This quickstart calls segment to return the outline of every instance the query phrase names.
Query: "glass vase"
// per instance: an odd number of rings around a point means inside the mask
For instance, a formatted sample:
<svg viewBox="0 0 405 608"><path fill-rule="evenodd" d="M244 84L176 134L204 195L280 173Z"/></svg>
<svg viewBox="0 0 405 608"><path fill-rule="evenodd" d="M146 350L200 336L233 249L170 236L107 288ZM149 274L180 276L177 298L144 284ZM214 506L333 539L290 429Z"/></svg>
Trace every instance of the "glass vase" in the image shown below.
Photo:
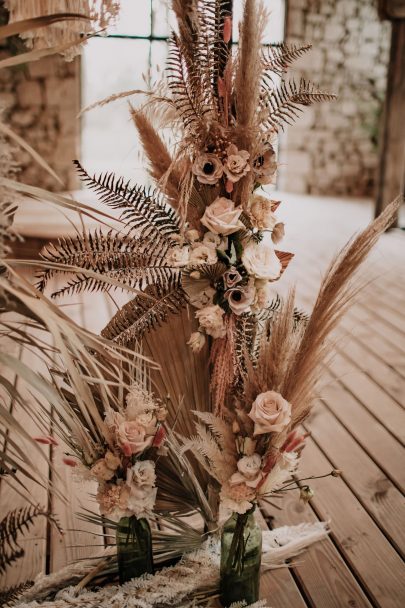
<svg viewBox="0 0 405 608"><path fill-rule="evenodd" d="M221 540L220 587L220 596L222 607L227 608L234 602L240 602L244 600L249 605L259 600L260 574L262 547L262 532L254 517L254 507L243 515L235 513L230 517L224 525Z"/></svg>
<svg viewBox="0 0 405 608"><path fill-rule="evenodd" d="M116 534L117 556L118 562L119 580L120 584L146 573L153 573L152 537L149 522L144 518L138 519L134 516L129 517L122 517L117 524Z"/></svg>

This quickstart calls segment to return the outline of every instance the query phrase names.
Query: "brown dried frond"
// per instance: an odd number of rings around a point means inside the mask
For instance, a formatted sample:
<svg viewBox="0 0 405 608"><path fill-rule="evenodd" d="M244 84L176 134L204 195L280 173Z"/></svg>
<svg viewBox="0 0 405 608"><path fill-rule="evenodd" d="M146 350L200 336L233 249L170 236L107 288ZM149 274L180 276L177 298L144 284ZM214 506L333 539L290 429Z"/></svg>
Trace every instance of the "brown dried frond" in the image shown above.
<svg viewBox="0 0 405 608"><path fill-rule="evenodd" d="M288 357L288 366L283 380L280 385L280 391L287 400L291 402L293 407L292 420L292 425L298 424L309 412L314 397L314 393L322 365L331 353L333 345L327 340L358 292L359 287L351 282L356 272L377 241L380 235L391 225L399 207L402 201L402 197L398 197L362 232L350 241L335 258L332 262L323 280L311 316L299 342L292 349ZM278 331L276 319L273 331Z"/></svg>
<svg viewBox="0 0 405 608"><path fill-rule="evenodd" d="M168 198L172 207L176 208L180 197L179 186L181 175L177 167L173 165L173 160L168 150L166 145L152 124L143 112L138 111L131 107L131 115L139 134L144 151L149 161L149 173L154 180L156 180L164 193Z"/></svg>

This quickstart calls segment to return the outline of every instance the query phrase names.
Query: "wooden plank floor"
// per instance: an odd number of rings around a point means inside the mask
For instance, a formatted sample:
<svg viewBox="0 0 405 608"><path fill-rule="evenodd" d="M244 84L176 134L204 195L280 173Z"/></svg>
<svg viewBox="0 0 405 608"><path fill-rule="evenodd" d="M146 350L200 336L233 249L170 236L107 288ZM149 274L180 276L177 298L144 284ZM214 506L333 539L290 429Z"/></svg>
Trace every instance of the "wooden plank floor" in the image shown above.
<svg viewBox="0 0 405 608"><path fill-rule="evenodd" d="M335 468L342 469L342 477L312 481L315 497L305 506L292 491L284 501L282 510L270 510L263 513L267 522L274 526L319 520L330 521L331 533L329 539L314 546L294 561L293 568L276 570L265 574L262 580L262 594L273 608L319 608L364 607L399 608L405 606L405 572L403 561L405 550L405 504L403 493L405 482L404 436L405 427L405 233L397 230L385 234L358 277L364 288L336 334L337 344L335 357L324 373L319 400L310 419L304 425L312 433L302 461L301 476L321 475ZM347 241L351 234L369 222L373 208L366 202L280 194L277 198L284 200L278 215L286 224L287 236L282 248L295 252L296 257L278 285L282 293L295 282L300 306L309 311L320 283L321 276L334 253ZM20 567L8 576L7 582L15 582L42 571L51 571L91 553L100 542L96 529L85 528L74 514L81 506L90 504L82 486L77 486L64 471L64 494L70 498L70 507L56 500L53 506L68 531L62 538L42 524L26 541L27 554ZM82 302L72 301L67 308L76 319L97 332L111 312L111 302L92 296ZM0 489L1 516L5 509L20 500L3 485ZM83 529L79 541L71 531L72 527ZM39 491L38 499L47 501L48 497Z"/></svg>

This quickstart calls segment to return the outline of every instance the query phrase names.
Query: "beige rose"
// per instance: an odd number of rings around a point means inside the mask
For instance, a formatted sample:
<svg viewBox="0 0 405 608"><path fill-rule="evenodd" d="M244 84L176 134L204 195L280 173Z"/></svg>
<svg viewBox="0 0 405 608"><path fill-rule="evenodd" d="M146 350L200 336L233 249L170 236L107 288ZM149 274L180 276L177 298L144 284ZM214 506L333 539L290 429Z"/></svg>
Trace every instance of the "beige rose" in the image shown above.
<svg viewBox="0 0 405 608"><path fill-rule="evenodd" d="M137 518L148 517L153 510L155 504L157 489L152 486L145 486L141 487L137 486L131 486L128 501L128 508Z"/></svg>
<svg viewBox="0 0 405 608"><path fill-rule="evenodd" d="M272 183L272 179L275 174L277 169L277 165L275 152L273 147L269 144L266 150L254 160L253 165L253 171L255 175L255 181L263 185Z"/></svg>
<svg viewBox="0 0 405 608"><path fill-rule="evenodd" d="M155 466L153 461L147 460L137 461L132 467L127 470L127 474L126 483L130 486L134 484L141 487L144 486L154 486L156 481Z"/></svg>
<svg viewBox="0 0 405 608"><path fill-rule="evenodd" d="M209 247L204 244L199 244L194 248L192 249L189 260L190 264L215 264L218 258L215 249Z"/></svg>
<svg viewBox="0 0 405 608"><path fill-rule="evenodd" d="M260 470L261 466L261 458L259 454L255 453L253 455L247 456L242 457L237 463L237 467L239 472L247 479L251 480L255 478Z"/></svg>
<svg viewBox="0 0 405 608"><path fill-rule="evenodd" d="M141 425L135 420L131 421L124 421L119 425L116 433L117 435L117 440L118 444L126 456L130 456L133 454L139 454L152 444L153 437L146 437L145 427Z"/></svg>
<svg viewBox="0 0 405 608"><path fill-rule="evenodd" d="M189 261L189 247L175 247L170 250L166 256L166 260L165 261L167 265L175 267L181 267L187 265Z"/></svg>
<svg viewBox="0 0 405 608"><path fill-rule="evenodd" d="M197 156L193 164L192 169L193 174L195 175L200 183L212 185L216 184L223 174L224 168L219 158L215 154L209 153L204 153Z"/></svg>
<svg viewBox="0 0 405 608"><path fill-rule="evenodd" d="M225 292L224 296L228 303L231 309L236 315L240 315L249 311L253 302L255 298L256 293L254 287L250 285L247 285L243 287L236 287L229 289Z"/></svg>
<svg viewBox="0 0 405 608"><path fill-rule="evenodd" d="M274 391L269 391L264 393L259 394L252 406L249 416L255 423L254 431L254 435L275 432L279 433L291 422L291 405L278 393Z"/></svg>
<svg viewBox="0 0 405 608"><path fill-rule="evenodd" d="M276 217L272 210L273 201L262 196L255 196L250 207L250 215L253 226L261 230L266 229L273 230L277 222Z"/></svg>
<svg viewBox="0 0 405 608"><path fill-rule="evenodd" d="M199 240L200 236L200 234L197 230L193 229L190 229L185 232L185 236L190 243L194 243L194 242Z"/></svg>
<svg viewBox="0 0 405 608"><path fill-rule="evenodd" d="M262 310L269 307L273 299L274 294L271 282L262 279L258 279L255 283L256 290L255 299L252 308L256 311Z"/></svg>
<svg viewBox="0 0 405 608"><path fill-rule="evenodd" d="M224 165L224 171L227 177L232 183L236 183L250 171L250 167L248 163L249 157L249 152L243 150L239 150L234 144L230 144L227 149L227 157L226 161Z"/></svg>
<svg viewBox="0 0 405 608"><path fill-rule="evenodd" d="M206 208L203 216L200 222L212 232L216 234L227 235L234 233L243 228L243 225L239 218L242 212L242 208L236 209L233 201L224 197L218 197L211 205Z"/></svg>
<svg viewBox="0 0 405 608"><path fill-rule="evenodd" d="M226 250L228 247L228 241L227 237L221 237L217 234L211 232L207 232L204 234L203 241L204 245L211 248L216 249Z"/></svg>
<svg viewBox="0 0 405 608"><path fill-rule="evenodd" d="M201 309L196 312L196 317L200 324L207 334L212 336L214 338L223 338L226 334L226 329L223 318L224 314L224 310L217 305L211 305Z"/></svg>
<svg viewBox="0 0 405 608"><path fill-rule="evenodd" d="M112 470L114 471L121 465L121 461L120 458L110 451L107 451L104 457L105 462L107 467Z"/></svg>
<svg viewBox="0 0 405 608"><path fill-rule="evenodd" d="M272 239L273 243L277 244L278 243L282 240L285 234L284 223L280 222L275 225L272 232Z"/></svg>
<svg viewBox="0 0 405 608"><path fill-rule="evenodd" d="M101 481L108 481L112 479L115 474L115 470L108 467L104 458L99 460L91 467L90 471L93 476L97 479Z"/></svg>
<svg viewBox="0 0 405 608"><path fill-rule="evenodd" d="M201 332L197 331L192 333L187 343L190 347L194 353L199 353L205 345L206 339L205 335Z"/></svg>
<svg viewBox="0 0 405 608"><path fill-rule="evenodd" d="M242 256L242 262L249 274L250 275L260 279L275 280L280 277L282 269L281 263L274 250L270 233L265 232L260 242L250 241L245 247Z"/></svg>

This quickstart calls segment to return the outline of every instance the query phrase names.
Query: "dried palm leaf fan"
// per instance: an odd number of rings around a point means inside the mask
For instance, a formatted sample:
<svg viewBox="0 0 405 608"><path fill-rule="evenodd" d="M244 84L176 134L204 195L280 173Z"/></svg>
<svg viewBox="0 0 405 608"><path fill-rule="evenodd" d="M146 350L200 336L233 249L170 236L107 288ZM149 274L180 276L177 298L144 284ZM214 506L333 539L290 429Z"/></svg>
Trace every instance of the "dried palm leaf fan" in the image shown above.
<svg viewBox="0 0 405 608"><path fill-rule="evenodd" d="M6 6L9 12L9 22L11 23L59 13L67 13L84 15L88 17L89 21L73 21L56 23L49 26L23 32L19 35L25 40L28 47L37 50L55 47L77 41L77 46L70 47L62 53L68 61L72 59L80 52L80 47L83 42L81 38L83 34L87 34L106 27L116 19L120 6L120 0L6 0Z"/></svg>

